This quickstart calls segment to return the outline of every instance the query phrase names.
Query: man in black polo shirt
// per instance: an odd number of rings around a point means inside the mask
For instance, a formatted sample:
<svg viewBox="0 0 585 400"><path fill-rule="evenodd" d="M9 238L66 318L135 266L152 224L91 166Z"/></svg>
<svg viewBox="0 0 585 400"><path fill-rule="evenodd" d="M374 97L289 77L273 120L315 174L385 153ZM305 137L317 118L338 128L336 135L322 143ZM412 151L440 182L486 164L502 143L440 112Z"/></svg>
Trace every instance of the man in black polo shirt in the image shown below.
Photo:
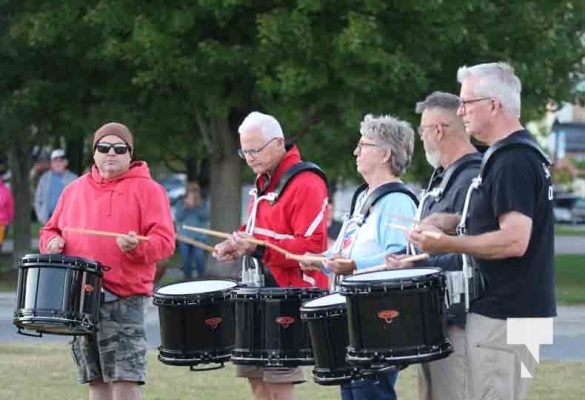
<svg viewBox="0 0 585 400"><path fill-rule="evenodd" d="M553 261L554 241L552 205L552 187L546 159L540 154L532 137L520 124L520 101L521 83L510 66L503 63L491 63L459 68L458 80L461 84L459 114L463 119L467 132L490 146L485 155L481 182L471 196L469 208L469 236L452 236L445 234L433 239L417 229L410 232L409 239L426 252L457 252L472 255L478 263L486 282L485 293L471 304L466 328L470 399L523 399L526 393L528 379L520 378L521 362L531 375L536 364L525 345L507 345L507 319L548 318L557 315L553 286Z"/></svg>
<svg viewBox="0 0 585 400"><path fill-rule="evenodd" d="M456 95L443 92L433 92L423 101L417 103L416 112L422 114L418 129L428 163L435 168L424 195L421 199L419 214L424 223L433 224L442 224L442 217L445 213L461 215L468 189L473 179L477 177L482 156L470 142L470 137L457 113L460 103ZM419 400L467 400L465 389L466 374L465 339L465 304L460 292L456 293L452 290L450 294L451 306L446 310L447 324L447 333L453 345L454 351L448 358L421 364L419 372ZM449 288L459 290L462 286L462 255L453 253L434 254L419 264L441 268L445 272L449 282L459 281L461 284ZM389 267L394 268L406 266L395 256L389 255L386 260Z"/></svg>

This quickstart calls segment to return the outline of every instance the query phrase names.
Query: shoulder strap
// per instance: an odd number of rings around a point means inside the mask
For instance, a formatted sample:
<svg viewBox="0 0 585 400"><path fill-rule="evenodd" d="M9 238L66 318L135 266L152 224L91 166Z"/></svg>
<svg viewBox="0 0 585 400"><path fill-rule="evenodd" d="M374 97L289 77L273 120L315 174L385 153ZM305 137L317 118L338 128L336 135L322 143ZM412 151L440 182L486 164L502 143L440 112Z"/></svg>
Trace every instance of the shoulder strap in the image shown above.
<svg viewBox="0 0 585 400"><path fill-rule="evenodd" d="M552 164L548 157L533 140L522 138L508 137L489 147L483 158L480 169L480 177L484 177L489 167L489 164L494 154L502 151L520 147L526 147L535 151L548 166L551 166Z"/></svg>
<svg viewBox="0 0 585 400"><path fill-rule="evenodd" d="M322 178L327 188L327 179L324 173L319 166L311 162L301 162L294 165L285 171L280 178L278 182L274 191L273 191L276 195L276 199L278 199L278 196L284 191L291 180L298 174L304 171L309 171L313 172Z"/></svg>
<svg viewBox="0 0 585 400"><path fill-rule="evenodd" d="M415 194L405 185L399 182L390 182L377 187L373 192L368 195L361 208L360 211L364 219L368 216L371 208L378 200L390 193L403 193L409 196L413 200L417 207L419 203ZM367 188L367 184L360 185L354 194L352 201L352 206L349 214L352 215L355 207L355 202L360 193Z"/></svg>
<svg viewBox="0 0 585 400"><path fill-rule="evenodd" d="M455 177L466 168L474 165L479 167L482 162L483 155L480 153L472 153L472 154L462 157L457 160L447 169L439 186L441 193L444 193L453 179Z"/></svg>

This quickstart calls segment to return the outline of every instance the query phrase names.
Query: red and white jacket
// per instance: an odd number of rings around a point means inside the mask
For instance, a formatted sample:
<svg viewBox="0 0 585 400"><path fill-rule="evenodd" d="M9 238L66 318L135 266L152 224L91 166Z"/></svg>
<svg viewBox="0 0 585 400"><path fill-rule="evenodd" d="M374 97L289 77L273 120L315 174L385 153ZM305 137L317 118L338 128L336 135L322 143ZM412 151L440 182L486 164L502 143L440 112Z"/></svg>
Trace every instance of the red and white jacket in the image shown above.
<svg viewBox="0 0 585 400"><path fill-rule="evenodd" d="M256 189L252 189L248 208L249 218L247 224L241 227L242 231L253 234L254 237L280 247L292 253L301 255L307 253L319 254L326 250L328 245L326 214L328 210L327 187L322 178L313 172L304 171L294 176L285 189L274 202L270 193L274 191L281 176L288 168L302 161L297 146L291 146L271 177L264 175L258 176L256 180ZM329 287L327 276L321 272L302 272L297 261L288 259L282 254L266 246L262 261L269 269L280 287L307 287L314 286L326 289Z"/></svg>

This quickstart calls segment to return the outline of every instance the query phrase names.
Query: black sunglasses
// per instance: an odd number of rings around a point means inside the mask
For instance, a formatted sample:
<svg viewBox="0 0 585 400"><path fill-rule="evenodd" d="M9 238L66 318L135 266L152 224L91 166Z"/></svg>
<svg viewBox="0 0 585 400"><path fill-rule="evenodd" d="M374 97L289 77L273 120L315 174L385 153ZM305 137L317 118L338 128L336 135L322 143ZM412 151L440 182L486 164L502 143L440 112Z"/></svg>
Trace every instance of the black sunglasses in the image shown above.
<svg viewBox="0 0 585 400"><path fill-rule="evenodd" d="M101 142L96 144L95 149L99 152L105 154L109 153L110 149L113 148L115 153L115 154L122 155L120 154L125 154L130 150L132 150L126 144L120 143L113 144L111 143Z"/></svg>

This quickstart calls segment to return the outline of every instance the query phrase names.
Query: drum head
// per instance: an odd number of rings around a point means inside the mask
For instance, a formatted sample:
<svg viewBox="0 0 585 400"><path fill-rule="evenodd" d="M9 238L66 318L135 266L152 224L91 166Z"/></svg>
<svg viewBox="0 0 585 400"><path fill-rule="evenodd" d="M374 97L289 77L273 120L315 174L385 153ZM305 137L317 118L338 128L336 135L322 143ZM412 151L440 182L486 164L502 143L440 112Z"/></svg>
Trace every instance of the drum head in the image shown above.
<svg viewBox="0 0 585 400"><path fill-rule="evenodd" d="M344 304L346 303L345 297L338 293L332 293L334 294L327 295L304 303L302 307L305 309L313 309L313 308L317 309Z"/></svg>
<svg viewBox="0 0 585 400"><path fill-rule="evenodd" d="M175 295L179 296L188 295L221 292L231 289L237 286L236 282L225 280L203 280L201 281L194 281L178 283L166 285L157 289L155 294L171 296Z"/></svg>
<svg viewBox="0 0 585 400"><path fill-rule="evenodd" d="M386 281L399 280L411 280L414 278L420 278L424 279L440 272L442 270L435 268L414 268L410 269L401 269L382 271L355 275L344 278L342 282L367 282Z"/></svg>

